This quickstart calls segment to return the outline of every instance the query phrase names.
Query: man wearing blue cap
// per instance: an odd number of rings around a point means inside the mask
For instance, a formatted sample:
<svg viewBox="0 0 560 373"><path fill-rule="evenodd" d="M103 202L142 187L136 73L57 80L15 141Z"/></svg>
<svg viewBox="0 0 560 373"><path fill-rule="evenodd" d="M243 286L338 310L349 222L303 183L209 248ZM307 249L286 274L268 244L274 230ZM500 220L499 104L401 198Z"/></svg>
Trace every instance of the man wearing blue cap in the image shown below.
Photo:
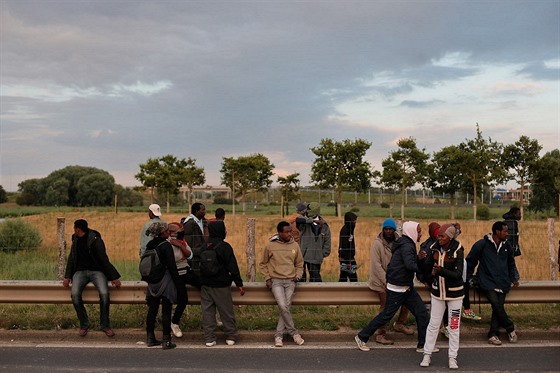
<svg viewBox="0 0 560 373"><path fill-rule="evenodd" d="M384 221L382 225L382 230L378 235L373 244L370 254L370 270L368 283L368 287L378 295L380 302L380 312L384 309L387 297L386 292L386 276L387 268L392 256L392 245L399 237L395 220L389 218ZM394 324L394 330L411 336L415 332L405 325L409 312L405 306L401 306L400 313L397 320ZM392 345L394 341L386 338L386 328L384 326L376 330L375 339L376 342L384 345Z"/></svg>

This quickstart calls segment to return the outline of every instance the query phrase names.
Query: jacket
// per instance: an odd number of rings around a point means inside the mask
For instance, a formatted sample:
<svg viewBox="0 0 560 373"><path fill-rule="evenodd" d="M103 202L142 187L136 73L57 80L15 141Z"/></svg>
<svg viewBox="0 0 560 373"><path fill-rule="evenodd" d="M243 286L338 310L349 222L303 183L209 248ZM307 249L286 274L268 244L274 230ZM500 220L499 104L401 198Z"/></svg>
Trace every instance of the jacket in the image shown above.
<svg viewBox="0 0 560 373"><path fill-rule="evenodd" d="M216 250L216 255L218 260L222 266L221 270L216 275L210 276L200 276L201 282L202 285L214 288L230 287L233 281L237 287L242 287L243 283L232 246L224 240L226 236L225 222L216 220L208 224L209 238L207 244L208 248Z"/></svg>
<svg viewBox="0 0 560 373"><path fill-rule="evenodd" d="M399 286L408 286L412 289L415 272L419 272L417 261L416 244L410 237L402 235L398 240L393 243L392 250L392 257L387 269L387 283Z"/></svg>
<svg viewBox="0 0 560 373"><path fill-rule="evenodd" d="M296 218L296 224L300 234L300 246L305 263L306 262L314 264L321 264L324 258L329 256L331 251L331 234L329 226L323 218L319 216L319 219L323 221L323 226L320 225L314 222L312 218L301 216L303 217Z"/></svg>
<svg viewBox="0 0 560 373"><path fill-rule="evenodd" d="M191 248L192 252L192 258L190 262L191 267L198 275L200 268L200 252L202 248L206 245L206 241L205 232L203 232L198 224L195 220L195 216L191 214L187 217L183 223L184 235L187 245ZM203 225L207 224L206 220L203 220Z"/></svg>
<svg viewBox="0 0 560 373"><path fill-rule="evenodd" d="M419 261L419 272L416 274L417 280L425 284L430 285L433 279L431 274L433 266L433 256L439 245L435 237L430 236L429 238L420 245L420 251L424 251L428 254L424 261Z"/></svg>
<svg viewBox="0 0 560 373"><path fill-rule="evenodd" d="M467 264L467 280L472 278L475 268L477 268L477 276L480 289L486 291L498 289L506 293L509 291L513 282L519 281L519 274L515 262L514 251L510 243L507 241L502 242L497 246L492 238L492 234L488 234L474 244L466 258Z"/></svg>
<svg viewBox="0 0 560 373"><path fill-rule="evenodd" d="M356 221L357 216L351 212L347 212L344 217L344 224L340 231L339 236L339 247L338 251L339 261L342 263L352 264L355 259L355 239L354 232Z"/></svg>
<svg viewBox="0 0 560 373"><path fill-rule="evenodd" d="M106 252L106 248L100 233L92 229L88 229L87 235L87 247L90 254L95 263L105 275L108 281L112 281L120 278L121 277L118 271L110 262ZM72 236L72 243L69 257L68 258L64 277L67 278L72 279L77 269L77 243L78 237L75 235Z"/></svg>
<svg viewBox="0 0 560 373"><path fill-rule="evenodd" d="M463 280L464 260L464 250L460 242L456 240L452 240L449 245L448 250L444 250L438 243L432 245L430 249L431 252L424 261L424 266L433 268L436 262L442 269L440 273L435 276L431 276L431 296L437 299L444 300L456 300L464 298L464 284Z"/></svg>
<svg viewBox="0 0 560 373"><path fill-rule="evenodd" d="M301 278L303 274L303 257L298 244L292 239L288 242L281 241L278 235L273 235L263 250L262 258L259 264L260 270L264 277L265 281L271 279L286 279Z"/></svg>
<svg viewBox="0 0 560 373"><path fill-rule="evenodd" d="M378 292L384 292L386 287L386 280L387 268L391 260L392 254L392 246L394 242L399 239L399 235L396 232L394 233L395 241L390 243L383 237L383 231L375 239L370 252L370 266L368 283L368 287L372 290Z"/></svg>

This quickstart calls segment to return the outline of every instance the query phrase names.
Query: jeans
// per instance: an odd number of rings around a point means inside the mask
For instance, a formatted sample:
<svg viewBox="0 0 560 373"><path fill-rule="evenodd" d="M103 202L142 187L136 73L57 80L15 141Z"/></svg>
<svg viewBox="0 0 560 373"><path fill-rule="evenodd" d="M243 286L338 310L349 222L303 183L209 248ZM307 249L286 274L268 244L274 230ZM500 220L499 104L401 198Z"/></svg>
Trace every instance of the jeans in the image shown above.
<svg viewBox="0 0 560 373"><path fill-rule="evenodd" d="M90 324L86 310L83 303L82 294L84 289L89 282L93 283L99 293L100 305L100 330L106 330L111 328L109 319L110 299L109 294L108 281L104 273L99 271L82 270L84 271L78 271L73 275L71 291L71 295L72 303L76 311L80 324L80 329L89 329Z"/></svg>
<svg viewBox="0 0 560 373"><path fill-rule="evenodd" d="M508 334L515 330L514 324L509 318L506 312L504 307L506 295L507 294L499 292L492 290L484 292L492 308L492 313L489 332L488 333L488 339L494 336L499 337L499 328L503 327Z"/></svg>
<svg viewBox="0 0 560 373"><path fill-rule="evenodd" d="M306 280L306 269L309 273L309 282L322 282L322 279L320 274L321 264L317 264L306 262L304 262L304 266L303 273L301 280L301 282L305 282Z"/></svg>
<svg viewBox="0 0 560 373"><path fill-rule="evenodd" d="M280 313L277 325L275 336L282 338L285 331L292 336L298 333L295 327L291 313L291 308L292 300L296 285L294 281L290 279L272 279L272 292L280 311Z"/></svg>
<svg viewBox="0 0 560 373"><path fill-rule="evenodd" d="M409 312L407 308L405 306L401 306L400 308L400 312L398 318L396 322L398 324L406 324L406 321L408 317ZM385 306L387 299L387 295L385 291L383 292L379 292L375 291L377 294L379 298L380 302L380 313L385 307ZM386 333L386 326L384 325L377 329L377 335L385 335Z"/></svg>
<svg viewBox="0 0 560 373"><path fill-rule="evenodd" d="M387 297L385 307L375 318L358 333L358 337L364 342L367 342L372 335L376 332L376 330L382 327L390 321L401 306L404 305L413 314L416 319L418 336L418 348L423 348L426 336L426 331L429 320L427 309L419 295L412 286L407 292L395 292L387 289Z"/></svg>
<svg viewBox="0 0 560 373"><path fill-rule="evenodd" d="M179 324L182 316L187 305L188 301L188 294L186 288L186 283L199 289L201 288L200 280L198 276L189 268L186 273L180 276L182 286L177 289L177 301L174 314L173 313L172 323Z"/></svg>

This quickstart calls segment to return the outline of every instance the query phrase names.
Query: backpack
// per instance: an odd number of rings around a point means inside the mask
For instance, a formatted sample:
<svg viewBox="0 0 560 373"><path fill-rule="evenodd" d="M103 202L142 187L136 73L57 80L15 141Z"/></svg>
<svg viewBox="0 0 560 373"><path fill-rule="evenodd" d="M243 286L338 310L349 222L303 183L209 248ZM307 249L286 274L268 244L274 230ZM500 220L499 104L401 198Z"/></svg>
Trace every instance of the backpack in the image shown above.
<svg viewBox="0 0 560 373"><path fill-rule="evenodd" d="M202 276L212 277L218 274L222 270L222 265L219 260L216 250L216 248L220 246L221 242L215 247L209 247L207 246L201 250L200 255L200 272Z"/></svg>
<svg viewBox="0 0 560 373"><path fill-rule="evenodd" d="M139 266L139 270L142 280L150 284L160 282L163 278L165 274L166 268L161 262L157 253L156 249L147 249L141 257ZM168 241L164 241L159 244L156 248L163 243Z"/></svg>

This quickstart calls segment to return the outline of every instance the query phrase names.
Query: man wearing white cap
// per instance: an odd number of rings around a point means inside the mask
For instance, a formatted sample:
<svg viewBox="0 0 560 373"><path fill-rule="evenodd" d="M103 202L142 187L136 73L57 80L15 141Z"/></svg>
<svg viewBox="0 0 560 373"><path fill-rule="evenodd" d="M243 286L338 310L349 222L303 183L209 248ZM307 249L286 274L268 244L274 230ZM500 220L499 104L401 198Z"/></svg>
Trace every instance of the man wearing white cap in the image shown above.
<svg viewBox="0 0 560 373"><path fill-rule="evenodd" d="M157 204L151 204L148 208L148 212L150 220L145 223L140 233L140 245L139 254L141 258L146 249L146 246L152 237L146 235L146 232L151 225L156 222L161 222L161 207Z"/></svg>

